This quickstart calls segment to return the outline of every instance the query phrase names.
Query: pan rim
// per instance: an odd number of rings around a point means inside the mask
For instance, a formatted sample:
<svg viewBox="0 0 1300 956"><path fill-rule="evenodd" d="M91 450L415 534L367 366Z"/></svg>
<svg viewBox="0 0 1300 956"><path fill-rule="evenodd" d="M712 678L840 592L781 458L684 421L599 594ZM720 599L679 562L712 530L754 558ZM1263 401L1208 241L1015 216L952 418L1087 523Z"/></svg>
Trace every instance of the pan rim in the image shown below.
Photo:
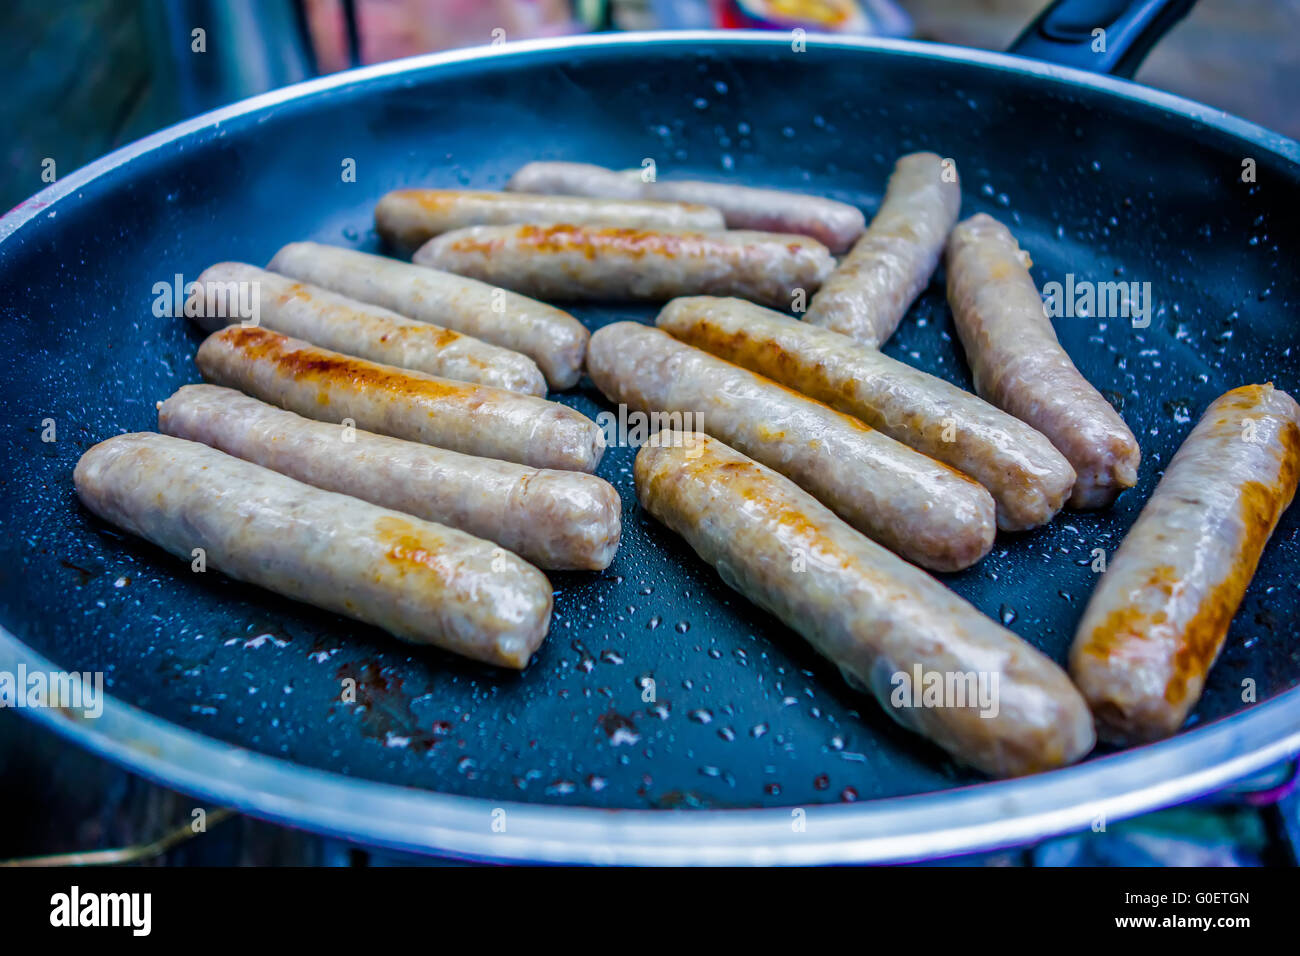
<svg viewBox="0 0 1300 956"><path fill-rule="evenodd" d="M0 217L0 255L4 252L3 243L46 208L120 166L179 139L267 109L351 86L447 66L594 48L673 46L712 43L726 46L787 47L786 34L759 30L691 30L687 31L651 31L536 39L417 55L317 77L220 107L167 127L113 151L63 177L22 202ZM1194 120L1265 149L1300 167L1300 142L1214 107L1127 80L1005 53L921 41L837 36L810 32L806 39L811 44L848 50L964 63L1044 78L1069 86L1082 86Z"/></svg>
<svg viewBox="0 0 1300 956"><path fill-rule="evenodd" d="M939 859L1032 843L1195 799L1300 753L1300 686L1239 713L1158 742L1027 777L859 803L759 809L659 810L554 806L458 796L362 779L307 767L222 742L174 724L104 694L102 714L92 718L74 710L43 708L22 711L60 736L164 786L258 817L352 842L402 851L489 862L620 865L812 865L858 863L899 863ZM57 667L0 627L0 670L52 671Z"/></svg>
<svg viewBox="0 0 1300 956"><path fill-rule="evenodd" d="M306 767L220 742L105 695L104 714L95 720L61 711L35 710L30 716L69 740L164 785L262 817L346 839L394 849L495 861L638 864L790 864L905 861L943 857L1022 844L1089 827L1099 816L1112 821L1203 795L1300 752L1300 686L1236 714L1165 740L1038 776L848 805L808 806L803 831L791 827L791 808L748 810L615 810L482 800L380 783ZM63 177L0 218L0 259L21 230L103 176L168 144L255 114L320 94L449 66L600 48L709 45L786 48L789 35L759 31L681 31L543 39L423 55L316 78L198 115L131 143ZM1223 111L1131 82L1005 54L913 41L808 35L808 43L854 51L963 62L1093 89L1212 127L1300 167L1300 143ZM0 669L55 669L53 665L0 625ZM493 831L494 810L506 811L507 832Z"/></svg>

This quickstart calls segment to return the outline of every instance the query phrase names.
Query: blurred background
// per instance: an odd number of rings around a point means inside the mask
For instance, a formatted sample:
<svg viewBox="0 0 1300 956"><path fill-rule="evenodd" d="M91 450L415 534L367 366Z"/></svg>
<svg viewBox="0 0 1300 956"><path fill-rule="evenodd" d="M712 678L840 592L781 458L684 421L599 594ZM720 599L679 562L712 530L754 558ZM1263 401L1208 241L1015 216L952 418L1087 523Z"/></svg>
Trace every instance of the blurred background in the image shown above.
<svg viewBox="0 0 1300 956"><path fill-rule="evenodd" d="M6 0L0 7L0 74L6 94L0 101L0 211L14 206L47 184L121 145L199 112L316 75L431 51L548 36L616 30L733 27L794 28L915 38L996 50L1005 49L1043 7L1043 0L224 0ZM212 817L212 833L189 839L193 799L166 790L71 747L17 713L0 712L0 859L126 847L119 859L169 863L261 863L374 865L402 859L248 819ZM985 865L1220 865L1295 864L1300 840L1300 801L1294 760L1203 802L1112 825L1106 832L1079 835L972 859ZM1213 105L1294 138L1300 138L1300 0L1201 0L1141 66L1137 81Z"/></svg>
<svg viewBox="0 0 1300 956"><path fill-rule="evenodd" d="M6 0L0 7L0 66L7 94L0 103L0 128L5 131L0 179L0 210L7 209L42 188L48 158L62 176L118 146L196 113L317 74L436 50L582 32L744 26L902 36L989 49L1005 49L1044 5L1044 0L59 0ZM1137 74L1137 81L1219 107L1294 138L1300 138L1300 112L1295 101L1300 80L1300 0L1203 0L1156 48Z"/></svg>

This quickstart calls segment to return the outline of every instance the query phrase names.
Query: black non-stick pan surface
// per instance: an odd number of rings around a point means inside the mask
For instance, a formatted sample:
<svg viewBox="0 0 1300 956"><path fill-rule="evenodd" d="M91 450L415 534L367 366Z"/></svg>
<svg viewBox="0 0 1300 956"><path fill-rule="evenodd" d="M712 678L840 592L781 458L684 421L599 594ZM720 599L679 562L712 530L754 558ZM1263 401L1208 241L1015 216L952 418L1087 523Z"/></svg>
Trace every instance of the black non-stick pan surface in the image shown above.
<svg viewBox="0 0 1300 956"><path fill-rule="evenodd" d="M966 215L982 210L1006 221L1032 256L1035 280L1149 281L1156 306L1149 328L1089 315L1057 320L1059 337L1081 370L1121 411L1142 445L1141 481L1106 512L1061 514L1047 529L999 538L989 558L944 583L1061 663L1094 581L1093 549L1112 554L1177 447L1212 398L1245 382L1300 388L1297 145L1214 111L1131 85L1000 56L916 44L818 41L796 54L785 36L692 34L561 43L434 57L315 82L159 135L19 207L0 227L0 423L5 452L0 499L0 623L30 650L66 669L104 672L114 698L203 737L311 769L498 804L634 810L886 806L872 801L982 784L982 778L892 722L788 630L727 589L713 571L638 506L631 477L634 449L611 448L598 471L621 492L625 521L621 552L605 573L551 573L557 600L549 637L525 673L509 673L396 642L379 631L182 563L94 518L77 504L70 476L90 445L121 432L156 429L155 403L199 377L193 358L202 334L186 319L156 312L157 284L189 281L215 260L265 263L284 242L307 239L378 251L371 210L384 191L418 185L496 189L525 161L566 158L625 168L653 158L662 177L689 176L819 193L874 211L895 157L926 148L958 161ZM1244 681L1279 720L1294 720L1300 656L1296 635L1300 510L1291 511L1276 530L1189 729L1242 718ZM884 351L969 389L970 379L937 278ZM652 321L655 308L614 304L572 308L591 330L616 320ZM588 381L557 398L591 416L611 407ZM1121 789L1135 761L1125 758L1107 778L1085 767L1062 771ZM1181 748L1170 775L1202 773L1196 749ZM222 775L197 787L237 797L240 780ZM1268 741L1293 746L1297 728L1262 727ZM986 784L978 792L1011 797L1026 781ZM339 700L345 677L357 681L357 703ZM1216 760L1242 756L1221 738ZM1242 182L1243 161L1253 160L1255 182ZM340 175L346 160L355 160L356 182Z"/></svg>

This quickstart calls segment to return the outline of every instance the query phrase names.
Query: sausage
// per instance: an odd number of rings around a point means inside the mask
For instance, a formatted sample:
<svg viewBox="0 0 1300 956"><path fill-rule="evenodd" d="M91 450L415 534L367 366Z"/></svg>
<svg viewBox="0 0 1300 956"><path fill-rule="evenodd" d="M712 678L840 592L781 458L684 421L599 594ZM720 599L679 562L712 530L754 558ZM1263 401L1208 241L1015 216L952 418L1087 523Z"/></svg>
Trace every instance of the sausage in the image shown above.
<svg viewBox="0 0 1300 956"><path fill-rule="evenodd" d="M1068 462L1045 437L1026 424L953 385L859 344L844 336L737 299L695 297L672 300L660 313L655 324L680 340L769 378L855 417L892 438L971 476L991 492L997 507L997 525L1004 530L1019 531L1045 524L1062 508L1076 477Z"/></svg>
<svg viewBox="0 0 1300 956"><path fill-rule="evenodd" d="M579 472L548 470L468 455L359 430L342 432L338 426L310 420L226 388L210 385L183 386L159 407L159 429L167 434L200 442L320 488L350 495L390 509L449 526L495 542L543 568L600 570L610 565L619 545L621 501L613 487L601 478Z"/></svg>
<svg viewBox="0 0 1300 956"><path fill-rule="evenodd" d="M662 431L639 451L633 468L637 493L644 509L681 536L734 589L781 620L837 666L852 687L872 694L891 717L907 728L929 738L957 758L993 776L1017 776L1057 767L1081 759L1095 743L1092 721L1084 701L1058 665L924 573L860 535L789 480L713 439ZM943 706L915 706L918 687L936 678L954 691L936 701ZM976 703L979 685L985 690L985 708Z"/></svg>
<svg viewBox="0 0 1300 956"><path fill-rule="evenodd" d="M1077 370L1060 344L1028 270L1027 259L1006 227L988 215L979 214L959 223L946 246L948 298L979 395L1043 433L1069 461L1078 475L1069 503L1077 509L1099 508L1109 504L1123 489L1134 486L1141 455L1137 440L1113 407Z"/></svg>
<svg viewBox="0 0 1300 956"><path fill-rule="evenodd" d="M1080 622L1070 654L1071 674L1092 708L1101 738L1119 744L1147 742L1175 734L1195 706L1272 531L1295 496L1300 468L1300 406L1286 393L1267 384L1236 388L1213 402L1174 456L1154 492L1102 575Z"/></svg>
<svg viewBox="0 0 1300 956"><path fill-rule="evenodd" d="M557 161L538 161L526 164L514 173L505 186L506 190L526 193L555 194L620 199L637 199L644 195L641 170L617 171L593 164Z"/></svg>
<svg viewBox="0 0 1300 956"><path fill-rule="evenodd" d="M846 249L862 234L865 224L863 212L852 205L807 194L704 181L664 180L644 184L643 196L660 200L704 204L721 210L728 228L808 235L837 253Z"/></svg>
<svg viewBox="0 0 1300 956"><path fill-rule="evenodd" d="M789 307L797 289L814 291L833 267L833 260L824 245L802 236L740 231L687 232L683 231L650 231L574 225L479 226L450 232L429 241L412 257L416 263L476 278L539 297L566 300L663 300L686 294L735 295L779 307Z"/></svg>
<svg viewBox="0 0 1300 956"><path fill-rule="evenodd" d="M866 534L915 563L940 571L955 571L972 565L990 551L995 532L995 506L988 492L976 482L845 415L778 384L676 340L660 330L625 321L605 326L592 337L587 366L592 380L610 401L622 403L640 413L692 413L694 428L722 440L789 477Z"/></svg>
<svg viewBox="0 0 1300 956"><path fill-rule="evenodd" d="M590 333L569 313L535 300L470 279L340 247L302 242L288 244L277 252L267 269L338 292L355 299L379 305L420 321L442 326L527 355L540 367L552 389L567 389L578 383Z"/></svg>
<svg viewBox="0 0 1300 956"><path fill-rule="evenodd" d="M562 194L628 199L637 198L700 204L720 210L729 229L801 234L814 238L836 253L848 249L863 232L865 219L861 211L850 204L801 193L705 181L675 180L642 182L640 169L616 171L588 164L559 162L534 162L526 165L515 173L505 188L522 192Z"/></svg>
<svg viewBox="0 0 1300 956"><path fill-rule="evenodd" d="M946 177L943 160L934 153L913 153L898 159L881 204L869 227L814 296L804 317L807 322L847 335L866 346L879 347L891 336L912 303L928 284L943 251L945 241L956 221L962 200L954 166Z"/></svg>
<svg viewBox="0 0 1300 956"><path fill-rule="evenodd" d="M646 229L724 229L723 215L717 210L704 205L634 199L613 199L506 192L480 192L460 190L405 189L386 193L378 202L375 211L376 231L388 242L402 249L414 249L435 235L470 226L521 223L574 223Z"/></svg>
<svg viewBox="0 0 1300 956"><path fill-rule="evenodd" d="M522 670L546 635L552 608L551 587L542 572L492 543L459 531L305 484L195 442L148 432L116 436L89 449L75 466L74 483L81 501L96 515L190 563L199 548L204 562L232 577L376 626L407 642L433 645L475 660Z"/></svg>
<svg viewBox="0 0 1300 956"><path fill-rule="evenodd" d="M539 396L546 395L546 380L533 361L524 355L433 324L415 321L381 307L371 305L250 265L228 261L208 267L201 275L184 311L203 328L212 332L240 319L228 305L231 292L242 284L258 289L258 325L337 351L394 366L413 369L446 378L474 382Z"/></svg>
<svg viewBox="0 0 1300 956"><path fill-rule="evenodd" d="M575 410L544 399L480 385L457 382L348 356L264 329L230 326L209 336L198 349L197 363L206 380L233 388L316 420L341 423L350 418L358 428L476 455L538 467L593 472L604 452L604 436L598 425Z"/></svg>

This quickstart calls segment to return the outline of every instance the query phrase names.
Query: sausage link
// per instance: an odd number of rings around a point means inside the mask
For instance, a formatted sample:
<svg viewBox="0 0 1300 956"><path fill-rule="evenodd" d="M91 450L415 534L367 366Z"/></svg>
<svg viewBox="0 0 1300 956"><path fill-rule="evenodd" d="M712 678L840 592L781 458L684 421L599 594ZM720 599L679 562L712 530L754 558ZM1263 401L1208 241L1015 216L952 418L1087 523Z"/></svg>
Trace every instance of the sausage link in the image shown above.
<svg viewBox="0 0 1300 956"><path fill-rule="evenodd" d="M1060 666L985 616L934 579L860 535L787 479L707 436L662 432L636 455L634 474L638 497L647 511L678 534L734 589L784 622L839 668L850 685L872 694L891 717L908 729L924 735L957 758L995 776L1023 775L1075 762L1087 753L1095 741L1087 707ZM938 706L898 706L913 702L903 690L919 671L928 685L935 675L955 691ZM972 681L989 690L983 709L970 691Z"/></svg>
<svg viewBox="0 0 1300 956"><path fill-rule="evenodd" d="M896 163L879 210L866 231L812 299L804 320L846 335L867 346L879 347L890 337L913 302L929 283L960 210L961 194L954 166L947 182L941 157L930 152L904 155Z"/></svg>
<svg viewBox="0 0 1300 956"><path fill-rule="evenodd" d="M593 164L556 161L537 161L526 164L514 173L505 186L507 191L620 199L636 199L644 196L640 170L621 172Z"/></svg>
<svg viewBox="0 0 1300 956"><path fill-rule="evenodd" d="M991 492L997 506L997 524L1004 530L1019 531L1045 524L1062 508L1075 479L1073 468L1045 437L1026 424L957 387L835 333L737 299L692 297L673 300L660 313L655 324L680 340L769 378L855 417L899 442L971 476Z"/></svg>
<svg viewBox="0 0 1300 956"><path fill-rule="evenodd" d="M598 425L571 408L544 399L495 388L448 380L351 357L264 329L230 326L209 336L198 349L197 363L205 378L317 420L339 423L351 418L358 428L467 453L545 468L593 472L604 451L604 437Z"/></svg>
<svg viewBox="0 0 1300 956"><path fill-rule="evenodd" d="M1069 461L1078 475L1069 503L1076 508L1098 508L1110 504L1123 489L1134 486L1141 453L1136 439L1113 407L1078 371L1060 345L1017 242L1005 226L983 213L961 222L954 230L947 246L948 299L979 395L1042 432Z"/></svg>
<svg viewBox="0 0 1300 956"><path fill-rule="evenodd" d="M467 278L345 248L301 241L287 245L277 252L267 269L338 292L358 300L382 306L416 320L442 326L526 355L536 363L553 389L567 389L578 383L590 333L569 313L535 300Z"/></svg>
<svg viewBox="0 0 1300 956"><path fill-rule="evenodd" d="M547 299L662 300L689 294L733 295L788 308L797 289L813 292L833 267L834 262L824 245L802 236L740 231L689 232L651 231L565 225L475 226L430 239L413 257L418 264L479 279Z"/></svg>
<svg viewBox="0 0 1300 956"><path fill-rule="evenodd" d="M258 289L258 325L334 350L390 365L539 396L546 394L546 380L533 361L524 355L433 324L416 321L383 308L368 304L243 263L227 262L211 266L202 273L184 311L202 327L211 332L241 320L230 307L230 296L241 284Z"/></svg>
<svg viewBox="0 0 1300 956"><path fill-rule="evenodd" d="M1214 401L1174 456L1151 497L1110 562L1086 608L1071 649L1071 672L1094 712L1101 737L1118 744L1145 742L1175 734L1194 708L1267 543L1279 519L1294 498L1300 473L1300 408L1288 394L1268 384L1239 387Z"/></svg>
<svg viewBox="0 0 1300 956"><path fill-rule="evenodd" d="M458 190L406 189L386 193L379 201L374 212L377 231L387 242L406 250L414 249L436 235L471 226L522 223L571 223L643 229L698 230L724 229L722 212L704 205L636 199L614 199L505 192L479 192Z"/></svg>
<svg viewBox="0 0 1300 956"><path fill-rule="evenodd" d="M525 192L628 199L641 198L701 204L721 210L727 228L800 234L812 237L837 253L849 248L862 233L866 222L862 212L852 205L802 193L704 181L676 180L642 182L640 169L617 171L589 164L561 162L536 162L527 164L515 173L505 188Z"/></svg>
<svg viewBox="0 0 1300 956"><path fill-rule="evenodd" d="M630 322L608 325L594 334L588 356L589 375L606 397L639 412L691 413L698 418L694 427L725 441L795 481L865 533L913 562L935 570L956 571L974 564L990 550L996 529L994 503L985 489L962 474L919 453L856 420L760 376L677 341L662 331Z"/></svg>
<svg viewBox="0 0 1300 956"><path fill-rule="evenodd" d="M337 426L309 420L230 389L211 385L188 385L175 392L159 409L159 429L169 435L197 441L312 485L449 526L495 542L543 568L599 570L609 566L619 545L621 501L615 489L600 477L576 472L549 470L478 457L358 430L343 434Z"/></svg>
<svg viewBox="0 0 1300 956"><path fill-rule="evenodd" d="M849 248L863 232L866 217L856 206L808 194L704 181L664 180L643 184L643 195L653 199L703 204L719 209L731 229L807 235L837 253Z"/></svg>
<svg viewBox="0 0 1300 956"><path fill-rule="evenodd" d="M202 548L205 563L232 577L379 627L407 642L433 645L485 663L522 670L546 635L552 607L551 585L540 571L496 545L456 530L313 487L194 442L149 432L117 436L88 449L76 466L74 480L79 499L96 515L188 562Z"/></svg>

